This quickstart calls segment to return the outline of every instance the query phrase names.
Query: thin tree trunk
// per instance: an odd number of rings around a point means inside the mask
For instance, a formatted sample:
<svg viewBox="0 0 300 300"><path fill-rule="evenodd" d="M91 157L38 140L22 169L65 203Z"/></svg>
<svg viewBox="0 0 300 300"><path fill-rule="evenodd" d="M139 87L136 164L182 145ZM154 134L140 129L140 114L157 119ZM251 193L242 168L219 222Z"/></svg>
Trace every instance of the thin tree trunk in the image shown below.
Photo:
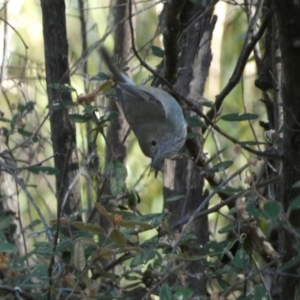
<svg viewBox="0 0 300 300"><path fill-rule="evenodd" d="M197 21L196 20L183 36L185 43L183 47L179 63L178 82L178 89L180 94L187 98L198 98L194 95L203 95L204 87L212 57L210 45L216 19L212 17L213 9L211 9ZM167 207L171 215L171 224L183 217L189 216L200 205L203 198L203 179L198 168L195 167L195 162L183 160L178 162L170 161L165 161L164 176L164 195L165 199L175 195L184 195L185 197L180 203L170 204ZM193 290L195 296L205 295L206 291L206 280L202 263L198 260L187 266L187 273L194 275L187 278L187 283ZM207 244L209 234L207 216L195 220L190 230L195 234L199 247L191 250L194 256L203 254L203 245ZM182 24L188 24L192 20L203 13L203 8L188 1L183 8L181 12L181 20ZM200 153L202 150L201 137L198 142L198 146Z"/></svg>
<svg viewBox="0 0 300 300"><path fill-rule="evenodd" d="M288 0L284 1L274 0L279 35L282 65L281 92L283 107L284 124L283 145L284 160L282 166L282 170L280 188L280 194L276 196L281 202L284 211L286 211L289 204L294 198L300 194L300 188L292 188L292 185L300 180L300 105L300 83L299 85L300 71L300 5L296 1ZM299 242L295 235L284 228L281 229L279 237L279 247L283 262L287 261L297 254L294 245ZM288 276L280 278L281 288L279 299L294 299L296 290L299 289L299 279ZM299 210L295 210L291 215L289 220L293 226L298 227L300 226ZM288 273L298 274L297 270L300 266L299 264L288 270Z"/></svg>
<svg viewBox="0 0 300 300"><path fill-rule="evenodd" d="M76 132L75 127L68 118L68 111L64 109L58 110L52 110L53 103L57 101L67 100L71 100L71 93L61 88L54 88L53 84L70 85L68 57L68 45L66 29L65 5L64 1L58 0L49 1L45 0L41 0L43 23L44 48L45 54L46 76L48 99L51 113L50 117L51 131L51 136L53 147L53 152L56 154L54 160L55 167L59 169L59 173L56 176L56 194L59 212L61 208L62 202L78 170L78 161L76 147ZM70 190L66 203L62 209L62 213L70 214L75 212L81 210L79 184L77 181Z"/></svg>

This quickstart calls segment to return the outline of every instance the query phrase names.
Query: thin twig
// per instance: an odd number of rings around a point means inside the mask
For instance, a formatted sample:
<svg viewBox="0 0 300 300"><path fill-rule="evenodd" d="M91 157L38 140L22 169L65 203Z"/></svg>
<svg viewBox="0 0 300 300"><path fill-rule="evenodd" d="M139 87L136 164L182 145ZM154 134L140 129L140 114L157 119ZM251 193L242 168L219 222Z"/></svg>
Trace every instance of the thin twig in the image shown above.
<svg viewBox="0 0 300 300"><path fill-rule="evenodd" d="M52 234L45 219L44 218L38 206L35 201L30 194L27 189L22 179L18 178L18 177L14 172L4 161L0 160L0 165L4 168L6 172L12 176L16 182L23 190L27 198L31 203L35 209L43 225L46 232L46 234L50 243L52 243L54 239Z"/></svg>
<svg viewBox="0 0 300 300"><path fill-rule="evenodd" d="M245 66L252 51L256 44L262 37L268 25L272 15L272 12L270 11L262 23L260 28L255 36L254 35L249 43L247 37L242 49L241 54L239 57L232 75L227 84L224 88L218 96L217 94L215 103L214 108L209 111L207 115L210 120L213 120L215 115L219 110L225 98L232 90L238 83L244 70ZM203 129L204 133L206 129Z"/></svg>

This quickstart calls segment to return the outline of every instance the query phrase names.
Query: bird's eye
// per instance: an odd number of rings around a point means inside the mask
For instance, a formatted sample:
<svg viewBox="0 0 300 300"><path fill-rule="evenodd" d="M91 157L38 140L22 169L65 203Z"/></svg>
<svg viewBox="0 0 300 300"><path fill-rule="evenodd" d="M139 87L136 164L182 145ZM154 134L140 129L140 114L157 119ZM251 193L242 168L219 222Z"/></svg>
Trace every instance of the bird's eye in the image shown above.
<svg viewBox="0 0 300 300"><path fill-rule="evenodd" d="M151 146L156 146L157 143L156 140L152 140L151 144L153 145Z"/></svg>

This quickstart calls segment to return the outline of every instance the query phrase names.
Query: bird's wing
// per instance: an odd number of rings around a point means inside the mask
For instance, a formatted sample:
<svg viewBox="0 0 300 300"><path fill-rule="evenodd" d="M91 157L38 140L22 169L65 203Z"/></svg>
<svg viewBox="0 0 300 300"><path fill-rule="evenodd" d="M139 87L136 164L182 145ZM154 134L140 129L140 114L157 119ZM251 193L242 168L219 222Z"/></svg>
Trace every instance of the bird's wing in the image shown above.
<svg viewBox="0 0 300 300"><path fill-rule="evenodd" d="M142 115L147 115L147 118L160 118L165 119L167 116L167 108L164 102L159 99L163 98L160 92L166 93L165 92L156 88L142 86L138 86L126 83L120 82L118 84L120 88L124 93L124 97L120 99L124 103L121 103L124 111L128 111L133 109L139 110Z"/></svg>

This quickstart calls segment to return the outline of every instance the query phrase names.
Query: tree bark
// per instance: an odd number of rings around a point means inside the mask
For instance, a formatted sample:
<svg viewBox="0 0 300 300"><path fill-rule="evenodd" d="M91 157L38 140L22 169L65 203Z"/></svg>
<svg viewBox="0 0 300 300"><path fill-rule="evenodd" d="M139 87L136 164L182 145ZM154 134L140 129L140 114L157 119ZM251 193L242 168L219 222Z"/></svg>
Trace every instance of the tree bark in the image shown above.
<svg viewBox="0 0 300 300"><path fill-rule="evenodd" d="M193 23L184 34L182 38L185 42L181 54L179 62L178 83L178 89L180 94L187 98L194 98L195 95L203 95L204 87L212 57L210 46L213 31L216 20L212 15L213 9L207 11L199 20ZM171 224L177 221L181 218L191 215L201 203L203 199L203 177L201 176L199 168L195 167L195 162L183 160L178 162L172 161L166 161L164 171L164 195L165 199L177 195L184 195L185 197L180 203L166 204L171 216ZM188 285L193 289L195 295L205 295L206 291L206 279L204 275L204 268L202 262L198 260L187 266L187 273L194 275L187 278ZM193 255L199 255L203 254L203 245L207 243L209 234L207 217L205 216L194 221L190 230L195 234L199 248L191 250ZM189 22L204 12L204 8L188 1L183 8L180 16L182 24L189 24ZM202 141L200 137L198 144L198 148L201 153L202 150Z"/></svg>
<svg viewBox="0 0 300 300"><path fill-rule="evenodd" d="M300 126L299 122L300 118L300 86L299 84L300 72L300 5L297 1L285 0L287 1L275 0L274 4L278 26L282 65L281 92L283 107L284 124L283 141L283 146L284 160L282 165L281 182L281 187L278 195L278 199L281 203L284 211L286 211L289 204L300 192L300 188L292 188L293 184L300 180ZM284 228L280 231L279 238L279 247L283 263L289 260L297 254L294 246L298 241L295 236ZM282 276L280 280L281 286L280 299L294 299L296 290L298 289L299 279L292 277L286 277ZM299 210L295 210L291 215L289 220L293 226L300 227ZM297 274L298 264L287 271L290 273Z"/></svg>
<svg viewBox="0 0 300 300"><path fill-rule="evenodd" d="M65 5L64 1L56 0L51 1L41 0L43 23L44 49L45 55L46 76L48 100L51 112L50 118L51 130L51 136L53 147L53 152L56 154L54 160L55 167L59 169L59 173L56 176L56 194L58 205L58 212L60 211L63 199L67 192L78 170L78 161L76 147L76 132L75 127L68 118L68 113L67 109L56 110L52 110L54 102L65 100L71 100L71 96L70 92L62 88L54 88L53 84L70 85L68 57L68 47L66 27ZM66 204L62 209L62 213L70 214L75 212L81 210L81 203L80 198L79 183L75 183L70 192Z"/></svg>

